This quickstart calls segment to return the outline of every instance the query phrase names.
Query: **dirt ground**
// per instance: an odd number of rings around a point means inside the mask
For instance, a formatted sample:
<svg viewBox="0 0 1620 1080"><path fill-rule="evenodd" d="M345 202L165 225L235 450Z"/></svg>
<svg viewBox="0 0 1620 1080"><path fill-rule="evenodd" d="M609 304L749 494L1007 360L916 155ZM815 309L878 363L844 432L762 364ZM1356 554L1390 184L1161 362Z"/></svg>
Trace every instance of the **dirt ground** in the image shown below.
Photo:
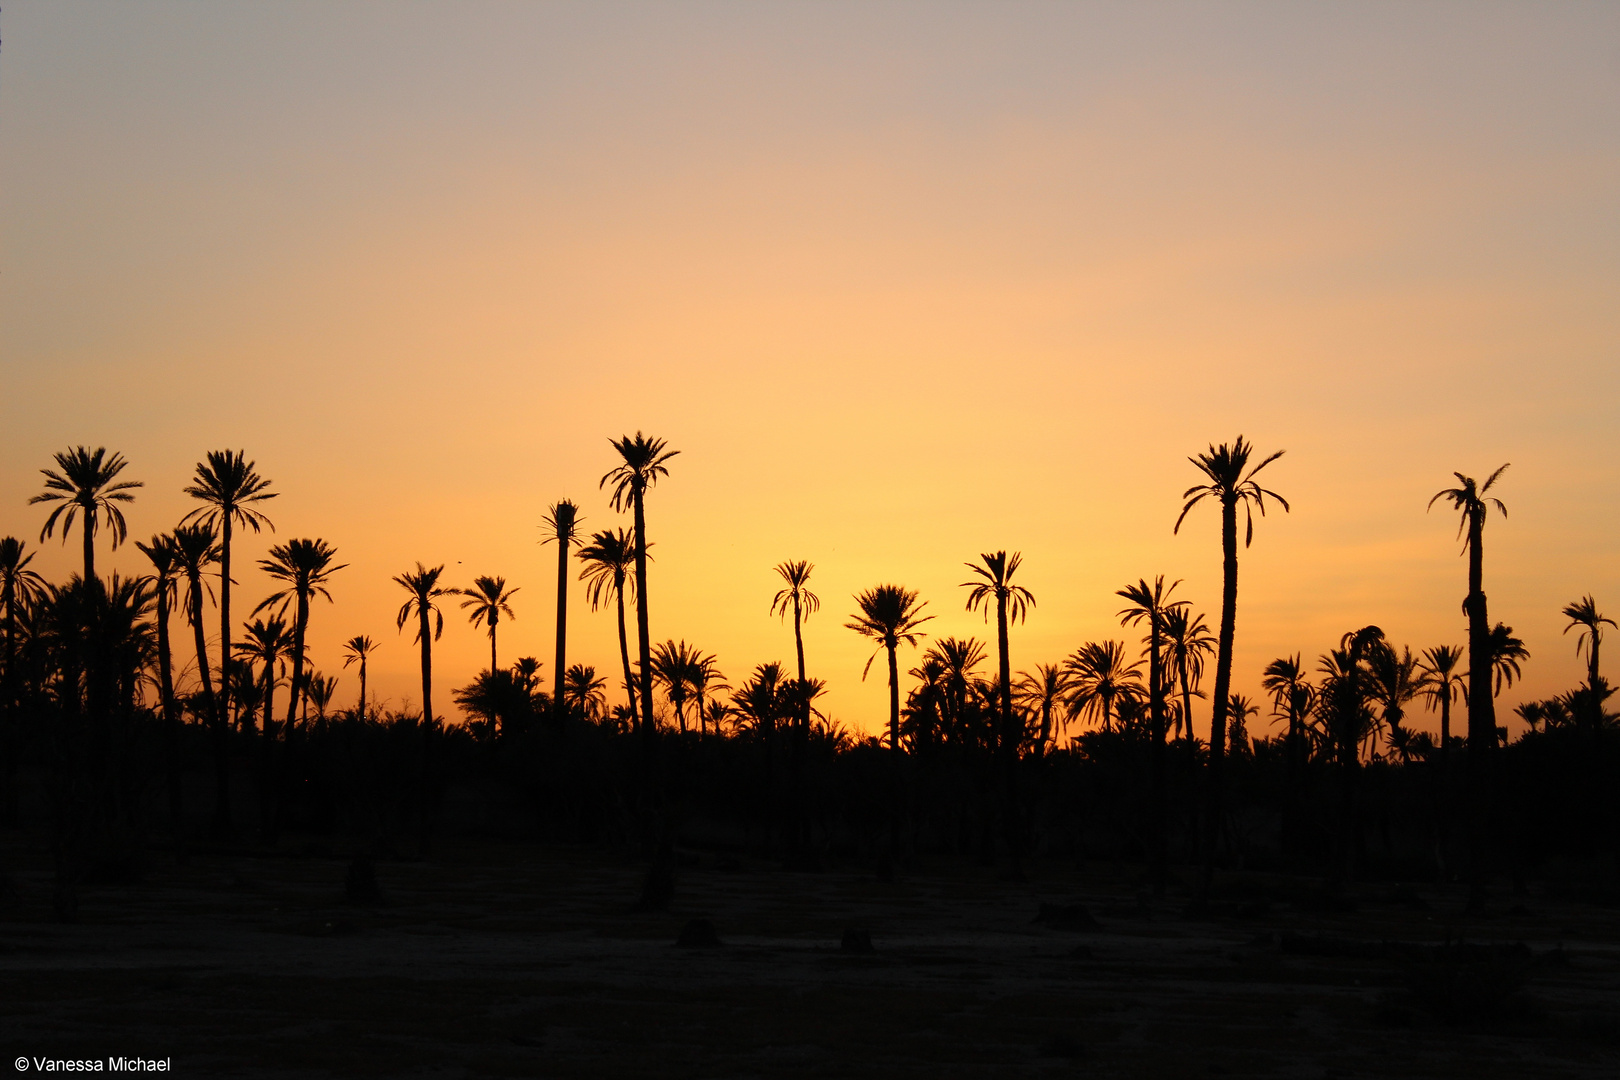
<svg viewBox="0 0 1620 1080"><path fill-rule="evenodd" d="M1227 874L1211 910L1190 914L1184 887L1156 902L1141 893L1139 866L1039 864L1024 883L999 882L993 869L930 862L908 865L890 885L857 866L794 874L763 862L686 853L670 913L630 914L643 869L633 857L593 851L445 841L429 860L379 862L384 904L358 908L341 902L347 859L290 841L285 854L195 853L184 866L160 853L141 883L86 886L77 925L49 920L50 874L37 837L0 840L9 880L0 907L0 1046L10 1055L169 1057L178 1076L965 1077L969 1076L1620 1077L1620 911L1587 901L1498 895L1488 916L1464 921L1460 891L1361 885L1354 910L1333 910L1311 882ZM681 947L676 938L695 917L712 923L719 946ZM842 947L849 927L869 932L871 952Z"/></svg>

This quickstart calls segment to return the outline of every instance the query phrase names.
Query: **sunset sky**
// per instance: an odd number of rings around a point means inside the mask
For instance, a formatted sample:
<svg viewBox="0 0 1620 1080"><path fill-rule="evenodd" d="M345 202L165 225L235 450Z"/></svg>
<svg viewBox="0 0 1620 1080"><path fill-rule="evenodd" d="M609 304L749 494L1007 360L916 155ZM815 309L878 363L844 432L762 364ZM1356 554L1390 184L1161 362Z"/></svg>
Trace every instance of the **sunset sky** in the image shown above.
<svg viewBox="0 0 1620 1080"><path fill-rule="evenodd" d="M82 443L122 451L145 488L127 514L136 538L170 528L192 504L180 492L205 450L242 447L282 494L267 507L278 534L243 539L237 558L242 615L270 588L252 563L275 538L324 537L349 564L312 616L312 664L357 693L337 643L360 632L382 639L373 686L396 707L421 698L412 643L392 625L404 593L389 579L418 561L447 564L452 585L495 573L520 586L501 656L539 655L551 680L556 553L538 544L547 505L565 496L583 505L586 531L623 525L596 485L616 461L607 439L642 429L682 452L648 501L653 639L683 638L716 655L730 680L792 652L791 629L768 614L778 561L808 558L823 606L805 631L810 672L829 681L826 712L855 730L877 731L886 710L880 668L862 683L867 644L845 628L856 591L889 580L921 590L932 636L987 632L964 608L967 559L1018 549L1038 605L1012 638L1015 670L1058 660L1088 639L1123 638L1114 589L1163 573L1215 623L1220 581L1218 510L1203 506L1172 536L1193 453L1240 434L1286 455L1263 475L1294 507L1260 521L1242 567L1234 689L1257 697L1264 663L1299 651L1311 663L1345 631L1376 621L1397 644L1463 644L1465 573L1452 512L1424 506L1457 470L1479 477L1509 461L1486 542L1489 609L1527 641L1533 657L1500 708L1574 687L1583 671L1558 610L1586 592L1620 618L1620 6L1609 4L413 4L323 3L6 4L0 19L0 530L36 544L45 513L27 504L54 452ZM487 663L487 641L452 604L435 662L436 705ZM613 616L589 611L575 586L570 654L618 680ZM78 565L77 538L45 543L36 564L57 581ZM102 547L98 567L141 572L140 552Z"/></svg>

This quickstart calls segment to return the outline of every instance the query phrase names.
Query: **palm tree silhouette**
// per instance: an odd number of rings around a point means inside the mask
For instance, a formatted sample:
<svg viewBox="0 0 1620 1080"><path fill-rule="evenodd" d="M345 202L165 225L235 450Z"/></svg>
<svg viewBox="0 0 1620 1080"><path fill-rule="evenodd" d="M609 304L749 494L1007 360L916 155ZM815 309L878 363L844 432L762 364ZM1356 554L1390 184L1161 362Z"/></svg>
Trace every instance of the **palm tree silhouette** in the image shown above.
<svg viewBox="0 0 1620 1080"><path fill-rule="evenodd" d="M1246 521L1244 548L1252 544L1254 509L1265 515L1265 499L1270 496L1288 513L1290 504L1280 495L1258 485L1255 476L1285 453L1278 450L1251 467L1253 448L1240 434L1233 444L1210 445L1207 451L1189 459L1209 481L1186 489L1182 497L1186 500L1172 532L1176 534L1192 508L1207 497L1220 502L1223 563L1222 611L1219 632L1209 755L1204 864L1201 887L1206 893L1212 876L1215 843L1221 827L1222 763L1225 751L1227 711L1230 701L1238 575L1236 511L1241 503Z"/></svg>
<svg viewBox="0 0 1620 1080"><path fill-rule="evenodd" d="M282 617L276 616L267 620L257 619L252 623L244 626L244 639L234 647L235 655L244 662L258 665L259 702L261 707L261 737L267 744L274 736L275 726L273 717L274 689L280 679L280 673L285 673L287 657L296 653L295 637ZM294 683L288 690L296 702L296 674ZM286 726L291 727L292 715L290 710Z"/></svg>
<svg viewBox="0 0 1620 1080"><path fill-rule="evenodd" d="M1151 758L1150 861L1155 893L1162 896L1166 885L1165 799L1167 766L1165 741L1166 731L1164 701L1167 685L1162 666L1162 650L1165 619L1170 611L1186 605L1187 601L1170 601L1169 596L1180 582L1165 586L1163 575L1157 575L1151 587L1145 579L1115 592L1129 604L1118 613L1122 626L1134 626L1146 621L1149 662L1149 718L1151 737Z"/></svg>
<svg viewBox="0 0 1620 1080"><path fill-rule="evenodd" d="M815 565L803 560L789 560L773 568L786 585L774 595L770 611L785 617L791 612L794 619L794 634L798 676L797 685L800 691L812 685L807 678L802 637L802 622L819 609L819 597L806 587ZM788 835L794 859L798 859L807 837L808 821L806 814L804 786L805 759L808 751L810 700L803 692L792 695L794 710L791 764L792 774L791 780L794 818Z"/></svg>
<svg viewBox="0 0 1620 1080"><path fill-rule="evenodd" d="M172 724L178 721L175 705L172 675L172 660L169 626L171 604L177 597L180 572L177 553L171 535L156 534L149 543L135 542L135 546L148 558L154 569L153 589L156 606L156 623L158 647L158 675L160 699L165 723Z"/></svg>
<svg viewBox="0 0 1620 1080"><path fill-rule="evenodd" d="M616 605L618 635L624 682L632 730L638 730L635 685L630 664L627 641L624 593L626 586L634 588L634 579L630 575L635 563L635 546L630 534L622 529L597 531L578 553L578 558L583 565L579 577L586 582L586 597L593 611L598 610L605 594L611 593Z"/></svg>
<svg viewBox="0 0 1620 1080"><path fill-rule="evenodd" d="M1602 639L1602 625L1617 626L1614 621L1602 615L1597 609L1593 596L1589 594L1563 607L1561 614L1571 620L1564 630L1565 635L1572 629L1581 628L1582 632L1577 639L1576 650L1578 656L1585 650L1588 661L1588 685L1594 705L1599 703L1597 688L1601 677L1599 671L1599 651Z"/></svg>
<svg viewBox="0 0 1620 1080"><path fill-rule="evenodd" d="M549 531L542 543L557 542L559 549L557 600L557 617L554 704L557 720L564 716L564 687L566 668L566 629L568 556L570 544L575 540L579 520L578 507L569 500L564 499L551 506L543 523Z"/></svg>
<svg viewBox="0 0 1620 1080"><path fill-rule="evenodd" d="M1463 682L1456 670L1463 653L1462 647L1443 645L1424 650L1424 669L1427 680L1425 694L1432 707L1438 705L1441 715L1441 736L1440 751L1442 763L1448 758L1451 735L1451 706L1463 688Z"/></svg>
<svg viewBox="0 0 1620 1080"><path fill-rule="evenodd" d="M443 616L433 601L446 596L456 594L457 590L443 588L437 585L445 567L441 565L430 569L418 562L415 570L396 576L393 580L411 595L398 611L395 628L401 629L414 614L418 621L416 640L420 645L423 698L422 723L429 727L435 717L431 706L431 643L442 635Z"/></svg>
<svg viewBox="0 0 1620 1080"><path fill-rule="evenodd" d="M1259 708L1251 702L1247 696L1240 694L1232 694L1229 703L1230 728L1229 733L1233 752L1241 756L1247 756L1251 751L1247 726L1248 719L1258 714Z"/></svg>
<svg viewBox="0 0 1620 1080"><path fill-rule="evenodd" d="M881 652L887 652L888 666L890 747L897 760L899 752L899 702L897 648L902 643L915 647L923 635L916 629L934 616L919 614L927 602L919 603L917 593L897 585L885 584L868 590L854 597L860 612L845 626L878 644L863 670L863 682L873 660Z"/></svg>
<svg viewBox="0 0 1620 1080"><path fill-rule="evenodd" d="M279 604L278 613L284 620L289 606L294 606L295 615L292 627L292 657L293 671L286 725L290 729L305 691L304 673L305 647L311 597L318 594L331 602L331 596L325 586L336 571L345 568L347 564L331 565L337 551L321 539L296 539L270 548L269 557L259 563L260 569L275 580L285 583L285 587L271 594L254 609L252 615ZM270 717L266 715L266 731L270 730Z"/></svg>
<svg viewBox="0 0 1620 1080"><path fill-rule="evenodd" d="M1204 660L1216 653L1217 638L1209 631L1202 614L1192 613L1189 607L1178 607L1167 611L1164 623L1164 636L1171 676L1179 683L1182 701L1181 713L1176 719L1176 737L1193 738L1190 701L1202 679Z"/></svg>
<svg viewBox="0 0 1620 1080"><path fill-rule="evenodd" d="M1100 719L1102 731L1111 731L1116 702L1138 696L1142 690L1140 679L1140 660L1126 664L1123 643L1109 640L1101 643L1087 642L1063 662L1063 668L1069 677L1070 694L1065 703L1068 716Z"/></svg>
<svg viewBox="0 0 1620 1080"><path fill-rule="evenodd" d="M718 667L717 657L712 654L705 655L694 651L689 676L689 683L700 725L700 738L706 732L706 706L709 694L731 689Z"/></svg>
<svg viewBox="0 0 1620 1080"><path fill-rule="evenodd" d="M1498 621L1488 638L1493 675L1493 694L1499 695L1504 686L1511 687L1516 678L1522 675L1520 661L1529 659L1530 653L1523 641L1513 635L1513 628Z"/></svg>
<svg viewBox="0 0 1620 1080"><path fill-rule="evenodd" d="M1284 856L1291 856L1298 850L1301 810L1305 795L1305 769L1307 761L1307 743L1306 720L1315 702L1315 690L1306 677L1299 654L1272 660L1263 671L1262 688L1273 697L1273 715L1287 720L1286 748L1288 772L1286 812L1282 822L1281 846Z"/></svg>
<svg viewBox="0 0 1620 1080"><path fill-rule="evenodd" d="M1051 739L1055 711L1064 701L1070 689L1068 672L1058 664L1037 665L1035 672L1021 674L1015 687L1014 693L1018 703L1039 715L1041 724L1037 752L1043 755Z"/></svg>
<svg viewBox="0 0 1620 1080"><path fill-rule="evenodd" d="M335 695L338 679L334 677L325 677L319 672L313 672L307 681L306 692L307 704L314 704L317 722L325 721L327 710Z"/></svg>
<svg viewBox="0 0 1620 1080"><path fill-rule="evenodd" d="M231 559L233 528L237 523L249 527L257 534L266 526L274 532L274 524L254 506L278 495L269 491L270 482L257 475L254 462L246 460L244 451L211 451L197 464L193 483L183 490L185 494L204 503L183 517L182 524L194 519L217 530L219 538L221 640L220 651L222 675L219 707L222 717L229 712L230 688L222 670L232 654L230 605L231 587Z"/></svg>
<svg viewBox="0 0 1620 1080"><path fill-rule="evenodd" d="M610 503L616 512L623 512L627 507L633 511L637 617L640 666L640 711L645 720L643 727L646 738L652 738L652 665L646 567L648 545L645 518L645 493L660 477L668 475L666 463L680 451L668 450L663 439L644 436L639 430L635 435L610 441L623 463L603 475L598 489L613 485Z"/></svg>
<svg viewBox="0 0 1620 1080"><path fill-rule="evenodd" d="M1381 720L1388 729L1392 746L1400 739L1399 732L1404 719L1406 705L1427 691L1429 677L1419 658L1414 656L1408 646L1399 654L1385 642L1369 650L1367 658L1370 677L1370 696L1382 707Z"/></svg>
<svg viewBox="0 0 1620 1080"><path fill-rule="evenodd" d="M511 619L515 618L508 601L520 589L516 588L508 590L504 577L479 576L475 578L473 587L469 589L453 589L443 590L446 595L460 595L468 598L460 605L462 609L473 608L468 618L473 626L486 625L491 649L490 673L499 670L497 660L497 627L502 614Z"/></svg>
<svg viewBox="0 0 1620 1080"><path fill-rule="evenodd" d="M213 734L211 741L214 749L216 774L216 802L212 828L216 837L224 837L230 832L229 753L226 712L214 692L203 626L203 607L207 586L202 577L205 570L218 561L220 553L213 528L206 524L181 525L172 532L177 567L184 576L188 587L185 602L185 611L193 632L199 678L202 684L202 698Z"/></svg>
<svg viewBox="0 0 1620 1080"><path fill-rule="evenodd" d="M58 503L48 517L40 535L41 542L50 537L59 519L62 523L64 544L76 517L82 513L81 533L83 548L84 582L95 580L94 559L94 537L99 525L104 522L113 534L113 550L126 538L128 528L117 503L134 501L130 490L144 486L140 481L113 482L128 463L117 451L109 457L104 447L92 451L81 446L53 455L60 471L41 469L46 478L45 491L29 499L29 504Z"/></svg>
<svg viewBox="0 0 1620 1080"><path fill-rule="evenodd" d="M367 669L369 657L378 647L377 643L367 635L360 635L351 638L344 643L345 657L343 666L347 668L358 661L359 667L360 695L355 716L362 721L366 718Z"/></svg>
<svg viewBox="0 0 1620 1080"><path fill-rule="evenodd" d="M9 710L16 697L15 680L17 626L19 615L31 608L46 592L46 583L42 576L27 567L34 557L32 553L25 554L26 543L8 536L0 540L0 606L4 611L4 683L0 685L0 705Z"/></svg>
<svg viewBox="0 0 1620 1080"><path fill-rule="evenodd" d="M685 703L693 696L695 679L701 666L699 652L683 640L678 642L670 640L655 647L652 658L652 678L664 688L667 698L674 709L680 733L686 734Z"/></svg>
<svg viewBox="0 0 1620 1080"><path fill-rule="evenodd" d="M1001 727L998 739L1003 755L1017 757L1017 740L1012 721L1011 676L1008 629L1009 620L1021 622L1025 620L1028 608L1035 605L1035 598L1026 588L1012 584L1012 579L1021 563L1021 553L998 552L980 554L981 564L965 563L981 580L965 582L960 586L971 589L967 602L967 610L971 612L983 606L986 622L990 617L992 599L996 620L999 667L998 690Z"/></svg>
<svg viewBox="0 0 1620 1080"><path fill-rule="evenodd" d="M597 677L594 667L576 664L568 669L563 688L565 707L588 722L597 722L606 710L605 679Z"/></svg>

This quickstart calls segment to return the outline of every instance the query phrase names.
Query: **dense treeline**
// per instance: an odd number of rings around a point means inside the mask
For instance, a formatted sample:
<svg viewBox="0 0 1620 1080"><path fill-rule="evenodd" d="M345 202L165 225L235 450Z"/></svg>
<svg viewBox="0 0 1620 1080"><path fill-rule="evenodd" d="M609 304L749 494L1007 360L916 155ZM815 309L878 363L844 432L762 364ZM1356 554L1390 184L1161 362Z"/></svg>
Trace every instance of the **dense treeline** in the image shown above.
<svg viewBox="0 0 1620 1080"><path fill-rule="evenodd" d="M883 583L854 597L848 629L869 639L890 700L883 734L856 738L817 708L826 687L807 664L801 627L820 610L809 561L784 561L768 612L793 621L794 662L764 664L729 683L717 658L686 642L652 640L647 499L677 453L642 433L612 441L619 462L601 482L632 527L578 535L579 507L563 499L544 518L558 557L556 650L549 693L536 657L501 663L498 632L518 590L492 574L459 589L422 562L395 577L404 597L395 619L421 650L422 710L380 711L366 692L372 637L352 636L343 649L360 691L345 702L307 654L308 627L344 565L325 539L278 542L258 565L274 588L232 625L232 534L269 528L270 485L241 451L208 453L186 491L199 505L170 531L137 543L151 571L133 578L95 572L98 536L122 544L136 489L121 455L81 447L59 454L35 503L50 506L40 540L78 529L84 570L57 584L33 572L26 542L0 538L0 821L45 826L55 859L58 915L72 918L82 882L136 874L161 846L183 858L199 845L280 845L288 835L353 851L350 891L364 898L378 854L416 855L455 830L637 847L652 859L645 904L668 903L679 845L752 852L807 870L830 858L865 861L884 875L918 855L945 855L997 865L1016 877L1032 857L1141 859L1149 887L1162 894L1176 876L1205 899L1221 866L1270 866L1322 877L1332 893L1365 876L1466 877L1479 901L1493 877L1522 883L1545 859L1615 854L1620 728L1599 663L1605 618L1589 595L1563 609L1588 664L1585 683L1555 698L1518 707L1528 731L1509 742L1493 705L1529 656L1508 625L1490 622L1483 585L1484 526L1502 470L1435 495L1458 511L1468 564L1467 646L1397 647L1376 625L1351 630L1313 665L1294 654L1263 670L1264 703L1231 692L1239 554L1254 538L1253 512L1288 503L1255 479L1281 452L1259 460L1242 437L1192 458L1202 482L1185 492L1179 525L1206 499L1221 509L1224 591L1215 629L1160 575L1117 591L1122 639L1082 643L1064 660L1016 670L1012 636L1038 598L1016 582L1021 554L994 551L969 564L962 600L994 626L993 640L926 637L926 602L905 586ZM446 725L434 711L432 651L452 602L489 636L490 667L451 694L469 720ZM590 608L616 614L620 657L612 678L567 659L568 587L577 577ZM1441 739L1411 729L1416 708L1439 713ZM1198 702L1207 702L1209 739L1193 736Z"/></svg>

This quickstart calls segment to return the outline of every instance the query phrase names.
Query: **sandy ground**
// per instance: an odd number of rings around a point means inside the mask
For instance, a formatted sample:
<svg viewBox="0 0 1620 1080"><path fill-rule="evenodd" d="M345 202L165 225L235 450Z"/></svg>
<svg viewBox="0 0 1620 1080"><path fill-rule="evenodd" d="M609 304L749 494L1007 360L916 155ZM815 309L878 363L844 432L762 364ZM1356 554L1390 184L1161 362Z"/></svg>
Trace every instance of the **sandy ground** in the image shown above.
<svg viewBox="0 0 1620 1080"><path fill-rule="evenodd" d="M1156 903L1138 893L1138 867L1036 865L1027 883L1002 883L989 868L912 864L890 885L852 866L807 875L703 854L681 871L671 913L630 914L642 868L615 853L447 842L428 860L379 863L386 903L361 909L341 903L346 860L336 855L195 854L184 867L160 854L142 884L87 886L77 925L48 921L49 878L38 843L11 836L3 849L11 881L0 909L0 1043L8 1055L169 1057L178 1076L595 1076L636 1077L921 1076L1620 1077L1620 910L1545 896L1497 897L1494 915L1464 922L1459 892L1362 885L1356 911L1317 911L1307 883L1227 875L1215 911L1189 918L1183 889ZM1083 904L1095 928L1034 922L1041 904ZM722 943L706 949L674 944L691 918L710 919ZM1449 1011L1485 1001L1492 1010L1487 1027L1454 1024ZM846 926L869 929L873 952L841 949ZM1461 936L1471 943L1459 952L1433 948Z"/></svg>

